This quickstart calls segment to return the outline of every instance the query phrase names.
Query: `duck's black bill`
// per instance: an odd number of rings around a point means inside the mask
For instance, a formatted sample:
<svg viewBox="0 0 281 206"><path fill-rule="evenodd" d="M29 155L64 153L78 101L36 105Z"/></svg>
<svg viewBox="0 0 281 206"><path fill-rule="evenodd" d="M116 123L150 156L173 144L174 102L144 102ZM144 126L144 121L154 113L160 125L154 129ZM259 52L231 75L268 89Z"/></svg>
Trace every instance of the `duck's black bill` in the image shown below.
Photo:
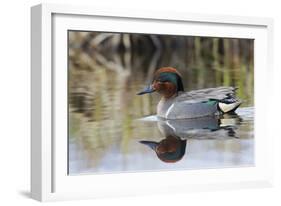
<svg viewBox="0 0 281 206"><path fill-rule="evenodd" d="M143 140L144 141L138 141L141 143L149 147L154 150L156 149L156 148L159 144L159 143L151 141L147 141Z"/></svg>
<svg viewBox="0 0 281 206"><path fill-rule="evenodd" d="M155 91L151 86L149 86L142 91L136 94L138 95L142 95L147 93L151 93Z"/></svg>

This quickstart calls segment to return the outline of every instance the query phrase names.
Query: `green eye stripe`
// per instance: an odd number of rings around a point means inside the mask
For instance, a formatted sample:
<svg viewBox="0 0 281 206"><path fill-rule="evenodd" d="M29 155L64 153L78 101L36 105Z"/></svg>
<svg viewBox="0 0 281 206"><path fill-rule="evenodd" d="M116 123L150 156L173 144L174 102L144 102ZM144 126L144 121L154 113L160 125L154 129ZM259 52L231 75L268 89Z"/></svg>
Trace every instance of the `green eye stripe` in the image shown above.
<svg viewBox="0 0 281 206"><path fill-rule="evenodd" d="M170 82L176 85L177 85L177 77L175 73L171 73L165 72L163 73L162 73L159 75L158 80L161 82Z"/></svg>
<svg viewBox="0 0 281 206"><path fill-rule="evenodd" d="M173 83L176 87L178 92L179 91L184 91L183 85L181 79L181 78L178 74L169 72L162 72L164 73L160 73L158 77L157 76L156 81L159 81L161 83L168 82Z"/></svg>

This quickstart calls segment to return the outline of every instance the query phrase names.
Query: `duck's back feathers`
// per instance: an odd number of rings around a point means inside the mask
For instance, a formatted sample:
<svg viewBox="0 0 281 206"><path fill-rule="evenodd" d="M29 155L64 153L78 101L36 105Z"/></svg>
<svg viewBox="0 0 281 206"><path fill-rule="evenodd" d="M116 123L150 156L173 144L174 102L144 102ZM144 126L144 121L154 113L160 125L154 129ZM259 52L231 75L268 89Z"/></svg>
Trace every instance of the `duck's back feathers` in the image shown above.
<svg viewBox="0 0 281 206"><path fill-rule="evenodd" d="M211 99L218 100L222 100L227 98L231 96L231 97L235 97L235 91L238 89L234 87L217 87L215 88L211 88L195 90L187 92L180 92L176 98L175 100L178 102L184 102L182 101L189 103L194 103L207 101Z"/></svg>

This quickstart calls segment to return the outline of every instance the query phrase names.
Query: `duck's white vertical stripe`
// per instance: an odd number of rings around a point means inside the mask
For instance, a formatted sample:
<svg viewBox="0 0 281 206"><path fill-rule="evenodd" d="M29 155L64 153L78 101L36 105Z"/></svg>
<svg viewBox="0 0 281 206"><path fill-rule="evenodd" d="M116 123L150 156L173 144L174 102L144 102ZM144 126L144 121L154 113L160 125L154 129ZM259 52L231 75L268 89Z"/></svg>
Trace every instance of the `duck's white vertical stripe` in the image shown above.
<svg viewBox="0 0 281 206"><path fill-rule="evenodd" d="M171 110L174 106L174 104L172 104L168 109L166 113L165 118L168 119L168 116Z"/></svg>
<svg viewBox="0 0 281 206"><path fill-rule="evenodd" d="M175 132L176 131L175 127L172 126L169 122L170 121L166 121L166 124Z"/></svg>

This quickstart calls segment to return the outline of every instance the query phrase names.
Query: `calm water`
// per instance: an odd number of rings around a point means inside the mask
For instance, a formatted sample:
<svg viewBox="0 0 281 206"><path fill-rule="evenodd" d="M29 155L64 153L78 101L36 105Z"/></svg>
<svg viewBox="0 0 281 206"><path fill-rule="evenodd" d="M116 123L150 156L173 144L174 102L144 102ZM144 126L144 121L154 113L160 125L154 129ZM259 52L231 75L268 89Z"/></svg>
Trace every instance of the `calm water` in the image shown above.
<svg viewBox="0 0 281 206"><path fill-rule="evenodd" d="M86 174L159 170L214 168L249 166L254 164L253 91L253 60L247 60L245 53L252 51L253 44L252 40L224 39L220 41L210 38L201 39L192 37L185 39L181 37L182 42L192 42L206 52L201 54L195 47L185 49L181 47L171 54L165 50L148 52L142 50L138 55L132 48L128 51L121 53L105 44L102 47L106 52L93 49L84 45L89 38L88 32L72 32L69 36L70 45L69 50L69 165L69 175ZM229 85L240 87L237 92L238 97L244 100L242 107L238 109L237 115L225 116L214 118L200 118L192 120L170 121L160 121L155 117L156 107L160 97L156 94L139 96L135 94L144 88L151 80L153 72L161 66L174 66L182 73L184 86L186 90ZM208 47L213 45L212 54L206 53ZM230 53L223 55L222 49L231 49ZM160 40L168 44L167 38ZM143 46L145 41L141 38ZM133 40L139 39L135 36ZM216 47L218 52L214 53Z"/></svg>
<svg viewBox="0 0 281 206"><path fill-rule="evenodd" d="M71 174L103 172L101 173L114 172L136 171L188 169L248 166L254 164L253 108L248 107L239 109L236 115L222 117L218 119L214 118L201 118L194 120L160 121L154 116L133 120L132 125L132 131L127 134L122 133L122 128L117 127L114 129L109 126L98 134L95 133L86 135L83 137L72 137L70 142L69 173ZM177 161L173 162L166 162L162 160L157 156L155 151L147 144L141 143L141 141L154 142L158 143L172 136L176 136L183 140L181 144L185 144L185 148ZM94 127L93 123L90 123L86 126L92 125ZM94 131L92 127L89 132Z"/></svg>

